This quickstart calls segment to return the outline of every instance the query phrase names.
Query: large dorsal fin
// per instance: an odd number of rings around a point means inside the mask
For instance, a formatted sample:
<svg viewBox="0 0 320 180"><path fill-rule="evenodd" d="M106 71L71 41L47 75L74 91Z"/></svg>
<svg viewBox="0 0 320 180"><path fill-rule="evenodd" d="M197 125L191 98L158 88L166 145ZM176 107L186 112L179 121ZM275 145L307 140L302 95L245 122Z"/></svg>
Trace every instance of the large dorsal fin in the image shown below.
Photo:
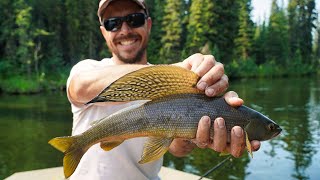
<svg viewBox="0 0 320 180"><path fill-rule="evenodd" d="M192 94L203 93L195 87L199 79L199 76L193 72L178 66L170 65L155 65L140 69L123 76L114 82L106 88L95 98L86 104L98 102L108 102L113 101L119 102L139 100L151 100L155 99L169 95L177 94L194 93Z"/></svg>

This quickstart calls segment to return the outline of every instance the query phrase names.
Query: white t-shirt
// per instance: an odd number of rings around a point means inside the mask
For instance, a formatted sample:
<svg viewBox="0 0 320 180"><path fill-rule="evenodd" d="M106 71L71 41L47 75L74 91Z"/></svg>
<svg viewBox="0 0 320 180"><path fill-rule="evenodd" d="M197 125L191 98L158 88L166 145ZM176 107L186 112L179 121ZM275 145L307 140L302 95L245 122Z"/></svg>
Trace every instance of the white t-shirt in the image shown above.
<svg viewBox="0 0 320 180"><path fill-rule="evenodd" d="M156 180L161 179L157 176L162 166L163 158L153 162L144 164L139 164L138 161L140 160L143 149L143 145L147 138L135 138L124 141L121 145L109 151L105 151L100 148L100 144L93 145L83 156L75 172L70 178L70 180L143 180L147 179ZM77 106L77 105L71 103L72 112L73 114L73 124L72 135L80 134L90 128L92 122L112 114L117 111L126 107L130 106L136 102L128 102L130 103L117 104L105 103L102 105L93 104ZM88 70L108 66L115 65L112 59L103 59L102 61L90 60L85 60L80 62L72 68L70 75L67 82L67 89L68 87L72 76L76 73L82 70Z"/></svg>

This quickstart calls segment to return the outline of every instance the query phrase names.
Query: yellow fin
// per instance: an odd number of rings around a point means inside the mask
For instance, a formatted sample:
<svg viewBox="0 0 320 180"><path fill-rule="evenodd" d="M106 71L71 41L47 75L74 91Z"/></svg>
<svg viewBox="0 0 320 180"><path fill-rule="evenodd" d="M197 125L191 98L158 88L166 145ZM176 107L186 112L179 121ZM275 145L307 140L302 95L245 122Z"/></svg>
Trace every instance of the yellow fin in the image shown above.
<svg viewBox="0 0 320 180"><path fill-rule="evenodd" d="M226 150L225 150L218 155L220 156L226 156L231 154Z"/></svg>
<svg viewBox="0 0 320 180"><path fill-rule="evenodd" d="M100 145L101 148L106 151L109 151L116 147L120 145L123 141L119 141L109 142L103 141L105 142L101 142Z"/></svg>
<svg viewBox="0 0 320 180"><path fill-rule="evenodd" d="M76 149L76 150L66 153L63 159L63 163L64 171L65 178L67 178L71 176L73 174L77 167L81 159L85 152L81 149Z"/></svg>
<svg viewBox="0 0 320 180"><path fill-rule="evenodd" d="M58 137L51 139L48 143L60 151L64 153L66 152L75 141L75 138L71 136L68 136L64 137Z"/></svg>
<svg viewBox="0 0 320 180"><path fill-rule="evenodd" d="M72 175L79 163L86 150L79 148L73 147L74 144L77 140L75 136L70 136L68 137L60 137L54 138L49 141L49 145L50 144L57 149L62 152L65 153L63 160L64 173L66 178L70 177Z"/></svg>
<svg viewBox="0 0 320 180"><path fill-rule="evenodd" d="M198 75L191 71L178 66L168 65L156 65L143 68L123 76L104 89L98 96L86 104L97 102L120 101L147 100L151 100L155 99L169 95L177 94L192 93L203 93L195 87L199 79Z"/></svg>
<svg viewBox="0 0 320 180"><path fill-rule="evenodd" d="M143 153L140 161L138 162L141 164L153 161L158 159L164 155L167 151L168 150L170 145L173 140L173 138L154 137L150 137L144 145Z"/></svg>
<svg viewBox="0 0 320 180"><path fill-rule="evenodd" d="M252 159L253 157L252 149L251 145L248 135L248 134L245 130L245 134L246 138L245 136L246 140L245 139L246 143L246 147L248 152L251 156Z"/></svg>

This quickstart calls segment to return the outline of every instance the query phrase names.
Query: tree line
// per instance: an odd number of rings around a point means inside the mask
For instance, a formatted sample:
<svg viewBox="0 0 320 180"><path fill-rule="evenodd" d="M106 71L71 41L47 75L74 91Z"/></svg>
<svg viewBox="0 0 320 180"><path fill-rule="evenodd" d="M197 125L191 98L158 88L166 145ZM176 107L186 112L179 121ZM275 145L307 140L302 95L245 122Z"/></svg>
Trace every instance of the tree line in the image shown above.
<svg viewBox="0 0 320 180"><path fill-rule="evenodd" d="M198 52L206 54L213 54L217 60L223 63L229 76L236 77L279 76L315 74L319 68L320 50L320 28L317 16L315 0L289 0L288 7L280 7L276 0L272 1L271 16L266 20L259 23L254 23L251 18L252 5L250 0L241 0L237 1L229 0L220 1L216 0L147 0L153 24L148 50L148 60L155 64L176 62ZM110 57L110 53L100 32L98 19L96 14L99 0L84 0L80 1L64 0L18 0L14 1L2 0L0 4L0 76L1 82L0 91L21 93L26 92L36 92L46 89L64 88L70 69L74 64L83 59L101 59L105 57Z"/></svg>

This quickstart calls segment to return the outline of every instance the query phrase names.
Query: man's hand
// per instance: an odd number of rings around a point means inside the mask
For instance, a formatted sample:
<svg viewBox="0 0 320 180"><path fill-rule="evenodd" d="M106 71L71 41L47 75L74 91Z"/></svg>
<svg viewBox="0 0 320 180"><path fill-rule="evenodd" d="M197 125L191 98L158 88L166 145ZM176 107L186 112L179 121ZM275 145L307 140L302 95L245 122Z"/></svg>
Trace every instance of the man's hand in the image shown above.
<svg viewBox="0 0 320 180"><path fill-rule="evenodd" d="M233 127L231 131L231 142L227 144L227 132L225 122L222 118L218 118L214 120L214 125L215 126L211 127L211 119L207 116L203 116L199 122L196 138L191 141L182 139L175 139L170 146L169 151L174 155L180 157L184 156L191 152L195 147L204 148L209 148L215 151L220 152L227 152L236 157L240 157L243 153L245 149L245 135L241 127L237 126ZM224 97L227 103L232 106L240 106L243 104L243 100L239 98L237 94L233 91L226 93ZM260 147L260 142L255 140L251 142L252 150L257 151ZM214 128L214 136L210 138L210 128Z"/></svg>
<svg viewBox="0 0 320 180"><path fill-rule="evenodd" d="M204 91L207 96L212 97L222 93L225 92L228 87L228 78L224 73L224 68L222 64L218 62L216 62L215 58L211 55L194 54L180 63L176 64L177 65L185 68L190 70L194 72L201 77L197 85L197 88Z"/></svg>
<svg viewBox="0 0 320 180"><path fill-rule="evenodd" d="M203 116L199 122L196 139L192 141L181 139L175 139L169 147L169 151L174 155L179 157L187 155L189 153L197 146L201 148L209 148L214 150L218 152L223 152L227 151L235 157L239 157L242 155L245 148L245 135L241 127L237 126L233 127L231 131L231 142L227 144L227 132L223 118L217 118L214 122L214 137L210 137L210 131L211 119L207 116ZM224 73L224 68L222 64L216 61L212 55L194 54L182 62L175 65L183 67L192 71L199 75L201 78L197 84L197 88L204 91L206 95L212 97L220 94L226 91L228 87L228 77ZM228 104L235 107L243 105L243 100L239 98L235 92L230 92L225 94L225 98ZM254 152L260 148L260 141L252 141L251 145Z"/></svg>

